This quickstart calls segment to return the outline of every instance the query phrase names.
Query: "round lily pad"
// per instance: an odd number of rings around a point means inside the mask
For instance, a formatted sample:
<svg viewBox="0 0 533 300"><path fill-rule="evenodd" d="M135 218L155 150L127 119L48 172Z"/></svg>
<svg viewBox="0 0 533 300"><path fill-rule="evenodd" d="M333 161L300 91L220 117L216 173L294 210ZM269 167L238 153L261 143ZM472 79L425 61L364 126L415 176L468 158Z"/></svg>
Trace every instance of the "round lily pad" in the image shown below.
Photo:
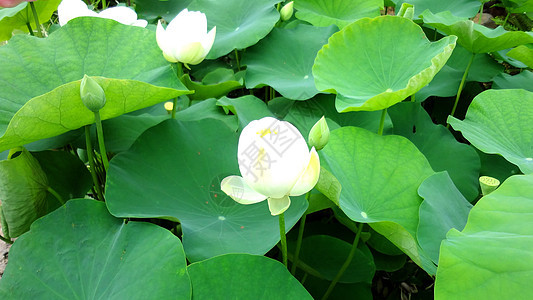
<svg viewBox="0 0 533 300"><path fill-rule="evenodd" d="M124 25L112 20L86 17L73 20L44 39L22 35L14 36L7 45L0 47L0 88L2 92L0 104L0 151L41 139L54 136L94 122L94 114L83 105L80 96L80 79L86 74L95 78L105 91L107 102L101 112L102 119L110 118L188 93L187 89L179 82L168 62L163 58L155 40L155 33L143 28ZM135 63L131 63L132 57L136 58Z"/></svg>
<svg viewBox="0 0 533 300"><path fill-rule="evenodd" d="M9 253L9 263L0 282L0 298L5 299L170 299L190 299L191 291L190 281L186 269L185 255L179 239L167 230L150 223L131 221L127 223L123 220L112 217L107 210L104 203L87 199L78 199L70 201L64 206L35 222L28 233L16 240Z"/></svg>
<svg viewBox="0 0 533 300"><path fill-rule="evenodd" d="M190 275L193 288L193 299L200 299L309 299L313 299L302 285L290 274L285 266L279 262L263 256L255 256L247 254L229 254L219 256L189 265L188 270Z"/></svg>
<svg viewBox="0 0 533 300"><path fill-rule="evenodd" d="M356 20L366 17L376 17L380 15L380 9L383 9L383 1L381 0L358 1L348 0L330 0L326 1L318 0L296 0L295 2L296 16L297 18L308 22L315 26L326 26L335 25L340 28L342 28Z"/></svg>
<svg viewBox="0 0 533 300"><path fill-rule="evenodd" d="M271 215L266 201L251 205L243 205L234 201L220 189L220 183L226 176L239 174L237 159L238 135L221 121L209 119L198 121L183 122L169 119L145 131L132 146L129 150L114 157L111 161L106 186L106 204L113 215L123 217L148 218L163 218L180 221L183 234L183 243L189 261L196 261L227 253L246 253L263 255L278 243L280 239L278 218ZM304 196L291 197L291 207L285 212L286 230L290 229L298 220L308 207Z"/></svg>
<svg viewBox="0 0 533 300"><path fill-rule="evenodd" d="M509 178L495 191L480 199L470 212L465 228L462 232L452 229L447 235L446 240L442 243L435 288L435 298L448 299L527 299L532 292L531 281L533 274L533 254L530 250L533 246L533 228L530 224L533 213L533 174L528 175L516 175Z"/></svg>
<svg viewBox="0 0 533 300"><path fill-rule="evenodd" d="M363 110L368 111L381 110L389 107L415 93L431 81L434 76L444 65L454 49L456 37L452 36L444 38L436 42L430 42L425 36L421 28L409 19L395 16L383 16L371 19L367 18L356 21L331 36L328 43L318 52L313 69L316 86L318 90L337 94L336 107L339 112L356 111Z"/></svg>
<svg viewBox="0 0 533 300"><path fill-rule="evenodd" d="M227 0L223 1L201 0L193 0L188 7L189 10L200 11L206 15L208 23L208 28L216 27L216 37L212 48L207 56L208 59L214 59L227 54L235 49L243 49L253 45L268 34L276 24L280 17L274 5L280 1L274 0Z"/></svg>
<svg viewBox="0 0 533 300"><path fill-rule="evenodd" d="M276 28L264 39L246 51L243 62L247 67L245 80L247 88L253 88L263 84L270 85L283 96L290 99L301 100L309 99L318 93L316 89L312 72L312 67L317 53L336 30L335 26L327 27L315 27L307 25L300 25L292 29Z"/></svg>
<svg viewBox="0 0 533 300"><path fill-rule="evenodd" d="M518 166L523 173L533 173L533 128L530 123L533 118L533 92L519 89L510 90L488 90L475 97L468 109L465 120L461 121L451 116L447 119L455 130L461 131L465 138L480 150L486 153L499 154L512 163Z"/></svg>
<svg viewBox="0 0 533 300"><path fill-rule="evenodd" d="M340 206L344 213L354 221L368 223L379 233L385 236L398 247L412 258L417 264L421 265L423 253L418 250L416 239L419 206L422 200L417 193L418 186L429 176L433 174L433 170L424 156L410 141L403 137L397 136L381 136L363 129L355 127L344 127L331 131L329 143L320 153L322 166L329 170L338 180L342 186L340 198Z"/></svg>

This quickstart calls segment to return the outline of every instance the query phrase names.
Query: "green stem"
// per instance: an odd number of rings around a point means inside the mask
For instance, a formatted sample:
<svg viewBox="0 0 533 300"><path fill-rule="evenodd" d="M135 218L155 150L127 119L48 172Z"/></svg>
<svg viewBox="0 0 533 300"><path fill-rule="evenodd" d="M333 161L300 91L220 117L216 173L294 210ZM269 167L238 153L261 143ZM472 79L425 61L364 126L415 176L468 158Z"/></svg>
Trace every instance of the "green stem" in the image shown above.
<svg viewBox="0 0 533 300"><path fill-rule="evenodd" d="M296 272L297 266L299 259L299 255L301 248L306 219L307 214L305 212L300 221L298 236L296 247L294 255L293 262L291 268L291 274L294 276Z"/></svg>
<svg viewBox="0 0 533 300"><path fill-rule="evenodd" d="M85 127L86 145L88 158L90 167L90 171L93 181L94 186L97 194L97 198L102 201L104 200L102 193L100 184L96 176L96 169L95 165L93 152L91 139L90 134L90 125L86 125Z"/></svg>
<svg viewBox="0 0 533 300"><path fill-rule="evenodd" d="M415 94L414 94L412 95L411 96L411 102L415 102Z"/></svg>
<svg viewBox="0 0 533 300"><path fill-rule="evenodd" d="M505 27L507 23L508 19L510 15L510 12L508 12L508 15L507 13L505 20L504 18L504 22L502 26L505 30Z"/></svg>
<svg viewBox="0 0 533 300"><path fill-rule="evenodd" d="M104 141L104 138L102 124L100 116L99 111L94 112L94 113L97 132L98 142L99 143L100 155L101 155L105 173L107 173L109 166L109 161L108 159Z"/></svg>
<svg viewBox="0 0 533 300"><path fill-rule="evenodd" d="M364 223L360 223L350 252L347 258L339 271L329 286L326 292L322 298L322 300L326 300L329 296L333 290L335 286L349 266L355 254L358 244Z"/></svg>
<svg viewBox="0 0 533 300"><path fill-rule="evenodd" d="M451 116L454 116L460 97L463 87L466 81L467 76L470 68L473 62L475 55L475 53L472 53L472 55L470 59L466 68L459 86L455 102L451 112ZM447 128L451 127L449 126L451 125L447 124Z"/></svg>
<svg viewBox="0 0 533 300"><path fill-rule="evenodd" d="M239 59L238 53L237 49L233 50L235 51L235 57L237 65L238 71L242 71L241 70Z"/></svg>
<svg viewBox="0 0 533 300"><path fill-rule="evenodd" d="M386 107L385 109L382 110L382 116L381 114L380 124L378 130L378 134L381 135L383 134L384 126L384 122L386 117L387 111Z"/></svg>
<svg viewBox="0 0 533 300"><path fill-rule="evenodd" d="M63 199L54 189L49 186L47 187L47 191L53 195L61 204L61 205L65 205L65 201Z"/></svg>
<svg viewBox="0 0 533 300"><path fill-rule="evenodd" d="M42 38L43 37L42 32L40 27L40 23L38 17L34 2L29 2L30 6L32 10L33 14L37 29L38 36Z"/></svg>
<svg viewBox="0 0 533 300"><path fill-rule="evenodd" d="M102 5L102 10L106 9L107 5L106 1L104 0L101 1Z"/></svg>
<svg viewBox="0 0 533 300"><path fill-rule="evenodd" d="M183 76L183 68L181 63L179 62L176 63L177 71L177 76L179 81L181 81L181 77ZM177 98L174 98L173 101L173 106L171 114L171 118L174 119L175 119L176 110L177 106Z"/></svg>
<svg viewBox="0 0 533 300"><path fill-rule="evenodd" d="M280 236L282 252L283 264L287 267L288 267L287 248L287 243L286 239L285 226L284 213L280 213L279 218Z"/></svg>
<svg viewBox="0 0 533 300"><path fill-rule="evenodd" d="M278 12L280 12L281 6L281 2L278 3L276 8Z"/></svg>
<svg viewBox="0 0 533 300"><path fill-rule="evenodd" d="M28 29L31 36L34 36L33 30L29 22L27 23L26 24Z"/></svg>

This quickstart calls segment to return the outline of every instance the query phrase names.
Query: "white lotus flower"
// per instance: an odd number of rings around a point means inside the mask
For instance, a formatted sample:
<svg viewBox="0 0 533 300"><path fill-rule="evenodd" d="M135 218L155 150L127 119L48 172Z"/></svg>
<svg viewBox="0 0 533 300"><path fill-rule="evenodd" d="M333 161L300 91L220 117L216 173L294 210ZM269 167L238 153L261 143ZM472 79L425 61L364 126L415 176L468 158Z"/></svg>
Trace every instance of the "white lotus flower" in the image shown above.
<svg viewBox="0 0 533 300"><path fill-rule="evenodd" d="M310 151L302 135L292 124L268 116L259 120L253 121L244 128L239 138L238 151L238 159L241 176L228 176L221 181L221 189L236 201L242 204L252 204L268 199L269 208L272 215L278 215L287 210L290 205L290 196L298 196L306 193L314 187L318 180L320 169L319 157L314 147Z"/></svg>
<svg viewBox="0 0 533 300"><path fill-rule="evenodd" d="M60 25L63 26L72 19L85 16L98 17L112 19L123 24L141 27L146 27L148 23L146 20L141 19L137 19L137 15L134 10L128 7L120 6L109 8L97 13L89 9L83 0L63 0L58 7L58 16Z"/></svg>
<svg viewBox="0 0 533 300"><path fill-rule="evenodd" d="M216 26L207 33L207 19L204 13L196 11L189 11L184 8L169 24L165 30L159 21L158 23L156 33L157 42L160 48L163 52L164 57L171 62L181 62L185 64L190 64L194 65L202 62L211 49L215 39L216 31Z"/></svg>

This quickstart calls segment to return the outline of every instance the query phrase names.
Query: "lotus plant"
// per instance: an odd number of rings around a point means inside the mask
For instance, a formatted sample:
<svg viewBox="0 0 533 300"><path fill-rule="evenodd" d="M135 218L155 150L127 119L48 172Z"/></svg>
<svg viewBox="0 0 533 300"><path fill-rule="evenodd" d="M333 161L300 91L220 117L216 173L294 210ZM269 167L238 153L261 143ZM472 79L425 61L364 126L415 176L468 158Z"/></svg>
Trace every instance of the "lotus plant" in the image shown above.
<svg viewBox="0 0 533 300"><path fill-rule="evenodd" d="M188 64L195 65L203 61L211 49L215 39L216 31L216 26L212 28L208 33L207 28L207 19L204 13L196 11L189 11L184 8L169 24L165 30L159 20L156 32L156 37L158 45L166 59L171 62L179 62L183 63L187 66Z"/></svg>
<svg viewBox="0 0 533 300"><path fill-rule="evenodd" d="M280 215L290 207L290 196L298 196L306 193L316 185L319 176L320 164L318 155L314 147L309 151L306 141L301 134L292 124L268 116L251 122L244 128L239 138L238 151L238 159L241 176L228 176L221 181L221 189L233 199L242 204L252 204L267 200L271 215Z"/></svg>

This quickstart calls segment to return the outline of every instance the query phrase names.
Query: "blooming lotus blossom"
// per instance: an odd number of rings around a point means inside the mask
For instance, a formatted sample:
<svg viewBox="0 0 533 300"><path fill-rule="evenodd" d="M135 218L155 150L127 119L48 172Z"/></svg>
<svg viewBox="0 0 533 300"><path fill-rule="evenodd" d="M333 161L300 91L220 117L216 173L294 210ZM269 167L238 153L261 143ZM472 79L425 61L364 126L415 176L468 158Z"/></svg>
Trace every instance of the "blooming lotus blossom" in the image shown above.
<svg viewBox="0 0 533 300"><path fill-rule="evenodd" d="M169 24L165 30L159 21L158 23L156 33L157 42L165 58L171 62L181 62L185 64L190 64L194 65L202 62L211 49L215 39L216 31L216 26L207 33L207 19L204 13L196 11L189 11L184 8Z"/></svg>
<svg viewBox="0 0 533 300"><path fill-rule="evenodd" d="M314 147L310 151L302 135L292 124L268 116L259 120L253 121L244 128L239 138L238 151L238 159L241 176L228 176L221 181L221 189L238 203L245 204L252 204L268 199L268 205L272 215L278 215L287 210L290 205L290 196L298 196L306 193L314 187L318 180L320 169L319 157Z"/></svg>
<svg viewBox="0 0 533 300"><path fill-rule="evenodd" d="M58 7L58 16L60 25L63 26L69 21L74 18L88 16L112 19L123 24L141 27L146 27L148 23L146 20L141 19L137 19L137 15L134 10L128 7L120 6L109 8L104 10L99 13L90 10L86 4L81 0L63 0Z"/></svg>

